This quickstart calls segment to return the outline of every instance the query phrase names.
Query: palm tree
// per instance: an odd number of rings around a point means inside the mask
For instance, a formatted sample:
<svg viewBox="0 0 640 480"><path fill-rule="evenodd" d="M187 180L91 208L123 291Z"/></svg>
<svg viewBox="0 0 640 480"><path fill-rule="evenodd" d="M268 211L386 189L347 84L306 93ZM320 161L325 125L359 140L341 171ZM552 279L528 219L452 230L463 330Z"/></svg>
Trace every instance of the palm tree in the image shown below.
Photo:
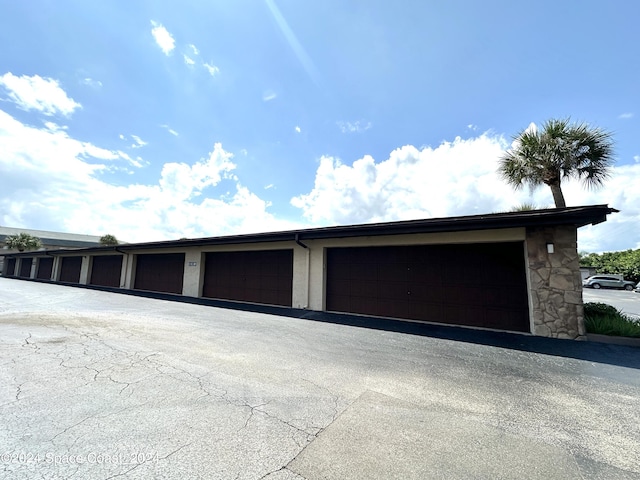
<svg viewBox="0 0 640 480"><path fill-rule="evenodd" d="M110 234L106 234L101 237L100 237L99 241L100 245L107 246L115 246L119 245L119 242L115 236Z"/></svg>
<svg viewBox="0 0 640 480"><path fill-rule="evenodd" d="M20 252L27 250L36 250L42 247L42 243L39 238L23 232L15 235L10 235L6 237L4 241L8 248L16 249Z"/></svg>
<svg viewBox="0 0 640 480"><path fill-rule="evenodd" d="M556 207L567 207L561 188L561 180L571 178L577 178L583 181L587 187L599 187L609 175L609 170L614 160L612 134L598 128L592 128L583 123L570 123L569 119L551 119L544 124L542 130L538 131L534 124L514 137L512 148L505 153L500 160L499 173L506 182L518 189L527 183L532 189L543 184L548 185L551 189Z"/></svg>

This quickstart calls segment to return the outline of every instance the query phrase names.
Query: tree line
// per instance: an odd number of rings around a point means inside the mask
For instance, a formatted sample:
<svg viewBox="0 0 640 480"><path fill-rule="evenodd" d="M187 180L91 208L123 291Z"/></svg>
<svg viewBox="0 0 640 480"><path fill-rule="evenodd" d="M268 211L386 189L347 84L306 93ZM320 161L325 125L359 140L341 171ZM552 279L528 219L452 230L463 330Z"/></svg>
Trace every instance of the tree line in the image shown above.
<svg viewBox="0 0 640 480"><path fill-rule="evenodd" d="M580 252L580 266L585 267L595 267L599 274L622 274L627 281L640 282L640 249L613 252L605 252L600 254Z"/></svg>
<svg viewBox="0 0 640 480"><path fill-rule="evenodd" d="M14 235L7 235L4 242L7 247L11 249L16 249L20 252L42 249L43 245L41 239L30 234L22 232ZM115 236L110 234L106 234L99 238L99 244L102 246L115 246L119 245L119 242Z"/></svg>

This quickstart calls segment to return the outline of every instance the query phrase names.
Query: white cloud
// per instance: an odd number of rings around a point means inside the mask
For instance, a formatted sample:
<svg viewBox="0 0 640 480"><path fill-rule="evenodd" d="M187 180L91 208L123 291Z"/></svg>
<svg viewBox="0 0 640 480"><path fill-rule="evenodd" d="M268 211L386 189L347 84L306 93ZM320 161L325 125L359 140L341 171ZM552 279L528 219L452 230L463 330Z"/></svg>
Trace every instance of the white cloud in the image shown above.
<svg viewBox="0 0 640 480"><path fill-rule="evenodd" d="M0 84L8 93L9 98L19 106L22 110L37 110L48 116L52 116L58 114L68 116L76 109L81 107L81 105L68 97L66 93L60 86L58 81L51 78L43 78L37 75L31 76L24 75L19 77L9 72L0 77Z"/></svg>
<svg viewBox="0 0 640 480"><path fill-rule="evenodd" d="M103 85L101 81L92 79L92 78L87 77L82 80L82 83L93 88L101 88Z"/></svg>
<svg viewBox="0 0 640 480"><path fill-rule="evenodd" d="M214 77L219 74L220 70L217 66L206 63L203 63L203 65L207 70L212 77Z"/></svg>
<svg viewBox="0 0 640 480"><path fill-rule="evenodd" d="M47 129L53 132L57 131L61 131L68 130L68 126L61 126L53 122L47 121L45 121L44 124Z"/></svg>
<svg viewBox="0 0 640 480"><path fill-rule="evenodd" d="M371 122L367 122L358 120L359 121L351 122L345 121L341 121L335 122L340 129L342 133L361 133L371 128L372 126Z"/></svg>
<svg viewBox="0 0 640 480"><path fill-rule="evenodd" d="M634 114L630 112L625 112L627 113L623 113L618 116L619 119L630 119L634 117Z"/></svg>
<svg viewBox="0 0 640 480"><path fill-rule="evenodd" d="M194 55L199 55L199 50L195 45L191 44L190 43L189 47Z"/></svg>
<svg viewBox="0 0 640 480"><path fill-rule="evenodd" d="M178 136L179 134L178 132L168 126L169 125L164 124L159 126L165 129L171 134L174 136Z"/></svg>
<svg viewBox="0 0 640 480"><path fill-rule="evenodd" d="M640 162L640 155L635 155L633 158L636 163Z"/></svg>
<svg viewBox="0 0 640 480"><path fill-rule="evenodd" d="M336 158L325 156L320 159L313 189L308 193L293 198L291 203L301 209L305 218L318 225L352 224L423 218L432 218L508 211L521 203L533 203L539 207L552 206L553 202L549 188L540 188L531 193L526 189L515 191L501 180L497 174L498 160L508 145L503 137L485 133L475 138L463 139L458 137L452 142L444 142L435 148L427 147L420 149L409 145L394 150L387 159L377 162L370 156L365 156L349 165ZM636 227L640 222L640 192L634 185L640 184L640 164L614 168L612 177L601 190L587 191L576 182L562 184L569 205L608 204L623 211L611 216L609 222L580 231L580 249L589 250L640 248L640 232Z"/></svg>
<svg viewBox="0 0 640 480"><path fill-rule="evenodd" d="M301 128L299 126L295 126L295 130L297 133L301 133Z"/></svg>
<svg viewBox="0 0 640 480"><path fill-rule="evenodd" d="M263 97L262 98L264 102L268 102L274 100L276 97L277 99L277 94L274 92L270 90L268 90L263 93Z"/></svg>
<svg viewBox="0 0 640 480"><path fill-rule="evenodd" d="M165 55L169 55L173 51L175 47L175 41L173 37L164 26L154 21L150 21L153 27L151 32L157 44L161 49Z"/></svg>
<svg viewBox="0 0 640 480"><path fill-rule="evenodd" d="M135 149L143 147L149 144L138 136L133 134L129 136L133 142L129 147ZM121 140L128 141L127 137L125 135L121 134L120 133L119 137Z"/></svg>
<svg viewBox="0 0 640 480"><path fill-rule="evenodd" d="M148 142L143 141L139 136L135 135L131 135L131 137L134 141L135 143L130 146L133 148L140 148L148 144Z"/></svg>
<svg viewBox="0 0 640 480"><path fill-rule="evenodd" d="M133 183L123 186L110 183L103 174L118 165L141 166L143 162L140 157L133 159L123 152L110 150L71 138L64 130L27 126L0 110L0 185L0 224L98 235L110 232L127 241L148 241L174 238L256 232L292 228L294 224L276 219L267 211L269 204L240 184L233 172L235 168L231 154L217 144L206 158L192 163L166 163L157 181L146 184ZM118 167L120 171L131 173L130 169ZM226 194L215 193L223 187Z"/></svg>
<svg viewBox="0 0 640 480"><path fill-rule="evenodd" d="M188 56L187 55L183 55L184 60L185 64L189 66L193 66L195 63L195 61Z"/></svg>

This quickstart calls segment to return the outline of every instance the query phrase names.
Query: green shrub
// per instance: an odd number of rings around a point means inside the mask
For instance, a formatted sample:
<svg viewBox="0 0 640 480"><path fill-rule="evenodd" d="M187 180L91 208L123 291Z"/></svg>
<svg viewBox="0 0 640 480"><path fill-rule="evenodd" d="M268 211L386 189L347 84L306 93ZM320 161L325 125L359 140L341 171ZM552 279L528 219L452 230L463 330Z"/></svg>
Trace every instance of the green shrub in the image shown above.
<svg viewBox="0 0 640 480"><path fill-rule="evenodd" d="M602 316L614 316L620 312L614 307L610 305L603 303L592 302L584 303L584 313L585 317Z"/></svg>
<svg viewBox="0 0 640 480"><path fill-rule="evenodd" d="M584 304L584 311L585 327L588 333L617 336L634 337L640 338L640 323L614 307L603 303L596 303L590 302Z"/></svg>

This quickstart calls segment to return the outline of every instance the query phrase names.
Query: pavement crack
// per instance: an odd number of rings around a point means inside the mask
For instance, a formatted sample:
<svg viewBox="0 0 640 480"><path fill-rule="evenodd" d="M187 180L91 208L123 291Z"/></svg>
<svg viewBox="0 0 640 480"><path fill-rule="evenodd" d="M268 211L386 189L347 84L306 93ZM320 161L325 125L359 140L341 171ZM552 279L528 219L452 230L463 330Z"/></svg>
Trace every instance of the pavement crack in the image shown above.
<svg viewBox="0 0 640 480"><path fill-rule="evenodd" d="M27 337L25 338L23 342L22 347L28 347L33 348L36 353L37 353L40 347L35 342L31 342L30 339L32 338L32 334L29 332Z"/></svg>
<svg viewBox="0 0 640 480"><path fill-rule="evenodd" d="M61 435L65 434L65 433L74 428L91 419L96 417L97 415L94 414L87 417L86 417L78 422L65 428L60 432L53 436L50 440L48 441L53 443L53 439L54 440Z"/></svg>
<svg viewBox="0 0 640 480"><path fill-rule="evenodd" d="M203 378L209 373L206 373L200 376L196 375L185 369L159 362L154 359L149 358L159 354L151 354L140 360L142 361L146 361L153 364L156 371L162 375L166 375L184 383L185 379L176 376L170 372L166 371L162 369L170 369L180 373L196 381L199 389L203 393L200 398L214 395L206 388Z"/></svg>
<svg viewBox="0 0 640 480"><path fill-rule="evenodd" d="M143 464L136 464L131 468L129 469L124 472L119 473L105 478L104 480L111 480L111 479L119 477L128 475L131 472L136 469Z"/></svg>
<svg viewBox="0 0 640 480"><path fill-rule="evenodd" d="M13 377L13 381L16 385L15 389L16 387L15 401L19 401L20 400L20 396L23 392L22 391L22 387L26 382L19 383L18 379L17 377ZM8 403L14 403L14 401L10 402Z"/></svg>
<svg viewBox="0 0 640 480"><path fill-rule="evenodd" d="M290 470L289 470L287 466L286 465L284 466L279 468L275 470L267 472L267 473L258 479L259 480L265 480L270 476L277 473L282 471L286 471L294 474L298 478L302 479L303 480L307 480L306 477L301 476L301 475Z"/></svg>
<svg viewBox="0 0 640 480"><path fill-rule="evenodd" d="M189 446L192 445L193 442L189 442L189 443L182 445L170 452L166 455L162 457L159 457L160 460L164 460L168 458L176 453Z"/></svg>
<svg viewBox="0 0 640 480"><path fill-rule="evenodd" d="M286 469L286 466L284 466L277 469L266 473L266 474L259 478L259 480L263 480L270 476L271 475L277 473Z"/></svg>
<svg viewBox="0 0 640 480"><path fill-rule="evenodd" d="M257 409L260 407L267 405L270 402L266 402L255 406L253 406L247 403L238 405L236 406L246 407L250 408L249 416L247 418L243 427L242 427L237 431L239 431L247 427L249 422L253 416L255 411L257 411L266 415L269 416L266 412Z"/></svg>

